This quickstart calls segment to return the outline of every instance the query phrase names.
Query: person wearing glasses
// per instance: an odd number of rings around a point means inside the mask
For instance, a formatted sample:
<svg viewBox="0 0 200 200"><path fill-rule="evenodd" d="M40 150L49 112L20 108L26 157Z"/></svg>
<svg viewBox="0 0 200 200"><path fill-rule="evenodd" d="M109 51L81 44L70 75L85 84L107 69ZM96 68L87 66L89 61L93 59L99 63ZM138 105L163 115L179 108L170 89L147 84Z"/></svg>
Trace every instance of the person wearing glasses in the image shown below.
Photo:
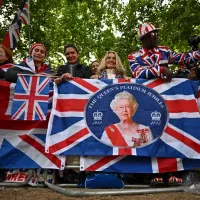
<svg viewBox="0 0 200 200"><path fill-rule="evenodd" d="M79 62L79 52L77 48L74 44L68 44L64 46L64 51L67 61L67 63L66 64L59 67L56 75L60 77L57 78L55 79L54 80L56 84L60 84L62 81L76 77L80 78L89 79L92 75L92 73L91 68L87 67L83 65Z"/></svg>
<svg viewBox="0 0 200 200"><path fill-rule="evenodd" d="M131 71L134 78L142 78L146 79L163 78L167 81L170 81L172 77L172 71L168 68L168 64L190 65L200 60L200 50L195 51L191 54L192 53L177 53L172 51L166 46L158 46L158 36L160 28L156 28L149 22L147 22L141 25L140 24L138 31L139 35L138 39L142 42L142 47L136 52L131 53L128 57L129 62Z"/></svg>

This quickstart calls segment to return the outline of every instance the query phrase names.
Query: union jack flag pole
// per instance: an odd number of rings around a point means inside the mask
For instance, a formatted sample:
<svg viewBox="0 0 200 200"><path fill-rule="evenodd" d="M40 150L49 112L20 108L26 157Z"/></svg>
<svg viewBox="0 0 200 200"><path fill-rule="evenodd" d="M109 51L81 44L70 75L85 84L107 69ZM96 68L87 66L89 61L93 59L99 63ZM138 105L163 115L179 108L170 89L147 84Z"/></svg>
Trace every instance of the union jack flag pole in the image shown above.
<svg viewBox="0 0 200 200"><path fill-rule="evenodd" d="M27 0L22 0L17 12L15 15L14 19L11 24L8 31L5 35L2 42L2 45L13 50L16 48L18 40L19 40L20 32L22 25L22 23L26 25L29 25L29 1Z"/></svg>
<svg viewBox="0 0 200 200"><path fill-rule="evenodd" d="M28 24L28 33L29 47L29 53L28 54L30 58L30 53L31 39L31 31L30 18L30 0L28 0L28 6L29 4L28 9L28 14L29 12L28 19L29 23Z"/></svg>

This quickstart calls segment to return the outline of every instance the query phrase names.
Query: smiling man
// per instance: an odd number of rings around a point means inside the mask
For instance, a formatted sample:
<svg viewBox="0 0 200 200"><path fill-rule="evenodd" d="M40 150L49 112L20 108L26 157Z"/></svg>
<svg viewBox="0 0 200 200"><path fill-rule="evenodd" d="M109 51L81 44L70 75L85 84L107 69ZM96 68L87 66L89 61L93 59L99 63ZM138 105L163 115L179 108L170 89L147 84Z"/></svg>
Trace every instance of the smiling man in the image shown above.
<svg viewBox="0 0 200 200"><path fill-rule="evenodd" d="M167 81L170 81L172 77L172 73L168 67L168 64L178 64L182 65L191 64L198 61L200 57L200 50L196 51L192 53L180 53L172 52L168 47L164 46L158 46L158 42L159 36L158 38L160 28L155 28L151 23L147 22L139 26L138 31L139 35L138 39L142 42L142 47L136 52L134 52L128 56L128 59L130 66L131 71L134 78L143 78L148 79L159 78L163 78Z"/></svg>

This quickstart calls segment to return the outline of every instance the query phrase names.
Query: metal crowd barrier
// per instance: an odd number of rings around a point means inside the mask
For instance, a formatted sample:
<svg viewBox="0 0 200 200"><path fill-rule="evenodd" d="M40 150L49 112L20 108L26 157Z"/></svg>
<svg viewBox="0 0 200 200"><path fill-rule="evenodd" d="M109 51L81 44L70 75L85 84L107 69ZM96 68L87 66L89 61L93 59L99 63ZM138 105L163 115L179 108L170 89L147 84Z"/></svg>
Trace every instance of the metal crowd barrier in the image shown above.
<svg viewBox="0 0 200 200"><path fill-rule="evenodd" d="M182 192L188 189L189 187L185 186L166 188L161 188L137 189L131 189L113 190L95 191L97 190L93 191L73 190L66 189L53 184L51 184L47 182L45 182L45 186L46 185L51 189L59 193L63 194L67 196L78 197L97 196L105 196L109 195L113 196L122 195L133 195L154 193L158 193L175 192Z"/></svg>
<svg viewBox="0 0 200 200"><path fill-rule="evenodd" d="M62 184L52 184L48 182L45 180L44 184L42 184L35 187L47 187L53 190L66 196L78 197L97 196L104 196L108 195L112 196L125 195L134 195L156 193L178 192L183 192L188 191L190 190L190 186L166 187L158 188L148 185L138 184L125 185L124 188L126 189L115 190L117 189L106 189L102 190L94 189L90 190L78 189L78 185L76 184L68 184L70 183ZM68 156L66 160L66 162L65 169L74 169L75 171L79 171L80 169L80 156ZM28 177L26 181L22 183L0 183L0 187L22 187L26 186L31 179L33 174L32 170L29 171ZM77 188L75 189L67 189L69 188Z"/></svg>

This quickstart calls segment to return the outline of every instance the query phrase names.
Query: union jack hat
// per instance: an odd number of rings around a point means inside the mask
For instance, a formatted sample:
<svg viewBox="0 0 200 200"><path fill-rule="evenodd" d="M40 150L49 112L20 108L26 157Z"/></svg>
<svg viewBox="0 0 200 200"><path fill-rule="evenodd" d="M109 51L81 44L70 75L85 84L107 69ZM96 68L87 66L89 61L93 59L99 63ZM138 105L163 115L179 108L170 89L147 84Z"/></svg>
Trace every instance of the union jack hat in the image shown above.
<svg viewBox="0 0 200 200"><path fill-rule="evenodd" d="M34 43L36 44L32 44L30 48L30 55L32 55L33 49L37 46L42 46L44 48L45 52L45 57L46 55L46 48L43 44L39 43Z"/></svg>
<svg viewBox="0 0 200 200"><path fill-rule="evenodd" d="M139 36L138 39L140 39L145 35L153 31L160 30L160 28L156 28L149 22L147 22L139 26L138 32Z"/></svg>

